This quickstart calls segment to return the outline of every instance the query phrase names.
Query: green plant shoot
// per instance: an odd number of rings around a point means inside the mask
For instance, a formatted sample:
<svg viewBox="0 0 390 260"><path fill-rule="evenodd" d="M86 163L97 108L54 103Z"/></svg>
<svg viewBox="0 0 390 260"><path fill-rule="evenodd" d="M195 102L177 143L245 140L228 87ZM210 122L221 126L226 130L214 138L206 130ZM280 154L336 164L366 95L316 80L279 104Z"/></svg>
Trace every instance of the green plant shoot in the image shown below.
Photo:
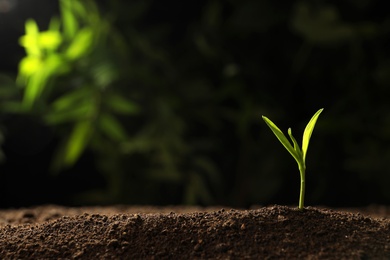
<svg viewBox="0 0 390 260"><path fill-rule="evenodd" d="M311 136L317 120L320 114L323 110L323 108L317 111L313 116L307 125L305 129L303 134L302 145L302 150L299 146L296 140L292 134L291 128L288 129L288 134L292 140L293 146L283 133L271 120L264 116L262 116L263 119L278 139L293 157L297 161L300 174L301 181L299 203L299 209L304 209L305 182L306 160L306 156L309 143Z"/></svg>

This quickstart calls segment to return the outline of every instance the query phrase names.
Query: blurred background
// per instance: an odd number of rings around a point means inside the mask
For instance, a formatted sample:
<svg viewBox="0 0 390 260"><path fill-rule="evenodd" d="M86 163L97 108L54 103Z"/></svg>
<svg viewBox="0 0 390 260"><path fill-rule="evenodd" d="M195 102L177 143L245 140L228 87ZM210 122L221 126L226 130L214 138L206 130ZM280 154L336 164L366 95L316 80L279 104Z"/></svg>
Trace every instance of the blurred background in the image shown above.
<svg viewBox="0 0 390 260"><path fill-rule="evenodd" d="M261 115L267 116L285 132L290 126L299 143L305 126L317 109L325 108L314 129L307 157L306 190L306 205L355 206L390 203L390 16L380 0L307 1L235 0L182 1L134 0L87 1L67 0L0 0L0 208L54 203L68 205L145 204L161 205L178 204L218 205L245 207L256 204L298 204L300 179L296 163L261 119Z"/></svg>

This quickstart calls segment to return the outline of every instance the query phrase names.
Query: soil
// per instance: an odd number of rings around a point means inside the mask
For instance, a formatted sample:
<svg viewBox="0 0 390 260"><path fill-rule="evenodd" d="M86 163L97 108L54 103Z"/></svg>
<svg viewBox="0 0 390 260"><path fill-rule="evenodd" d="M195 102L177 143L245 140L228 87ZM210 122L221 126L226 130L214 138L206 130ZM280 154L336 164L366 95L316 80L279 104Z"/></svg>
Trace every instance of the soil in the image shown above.
<svg viewBox="0 0 390 260"><path fill-rule="evenodd" d="M247 210L216 207L212 208L190 207L133 207L123 206L101 207L83 207L73 208L50 205L18 209L0 210L0 259L390 259L390 208L381 206L358 209L330 209L322 207L308 207L303 210L286 206L273 206L253 208Z"/></svg>

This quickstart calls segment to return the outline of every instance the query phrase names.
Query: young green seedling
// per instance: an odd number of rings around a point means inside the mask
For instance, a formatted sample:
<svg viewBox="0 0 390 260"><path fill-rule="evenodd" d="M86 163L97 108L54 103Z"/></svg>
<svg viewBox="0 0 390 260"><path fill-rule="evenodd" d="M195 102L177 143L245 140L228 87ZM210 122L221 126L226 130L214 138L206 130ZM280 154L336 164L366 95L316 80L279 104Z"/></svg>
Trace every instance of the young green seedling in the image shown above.
<svg viewBox="0 0 390 260"><path fill-rule="evenodd" d="M305 182L306 160L306 156L309 143L314 127L318 118L320 114L323 110L323 108L317 111L313 116L307 125L305 129L303 134L302 145L302 150L299 146L296 140L292 134L291 128L288 129L288 134L293 142L293 147L290 142L283 133L271 120L264 116L261 116L265 122L270 128L277 138L293 157L297 161L300 174L301 181L299 203L299 209L304 209Z"/></svg>

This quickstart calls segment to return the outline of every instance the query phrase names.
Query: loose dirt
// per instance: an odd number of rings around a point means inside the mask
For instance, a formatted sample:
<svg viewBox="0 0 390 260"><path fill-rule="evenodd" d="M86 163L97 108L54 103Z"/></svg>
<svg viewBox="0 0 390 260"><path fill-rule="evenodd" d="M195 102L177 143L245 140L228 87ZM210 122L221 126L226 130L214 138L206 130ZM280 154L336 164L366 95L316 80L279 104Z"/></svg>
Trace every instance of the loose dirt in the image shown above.
<svg viewBox="0 0 390 260"><path fill-rule="evenodd" d="M304 210L285 206L272 206L246 210L216 207L212 208L188 207L128 207L124 206L102 207L87 207L73 208L48 205L38 207L0 211L0 259L390 259L390 210L385 207L374 207L362 209L342 209L335 210L319 207L308 207Z"/></svg>

